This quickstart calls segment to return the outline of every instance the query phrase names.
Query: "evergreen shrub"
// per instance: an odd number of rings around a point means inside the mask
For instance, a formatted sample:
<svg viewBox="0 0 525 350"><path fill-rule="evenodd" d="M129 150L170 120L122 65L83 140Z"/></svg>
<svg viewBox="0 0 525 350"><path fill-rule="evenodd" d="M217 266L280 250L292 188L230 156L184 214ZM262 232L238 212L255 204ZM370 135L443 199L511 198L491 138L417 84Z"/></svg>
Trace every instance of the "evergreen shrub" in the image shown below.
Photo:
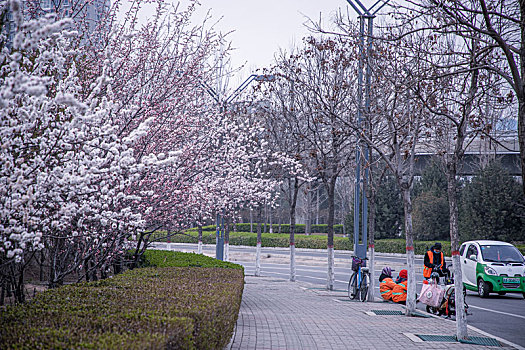
<svg viewBox="0 0 525 350"><path fill-rule="evenodd" d="M111 278L89 283L82 283L65 286L40 293L29 303L4 307L0 315L0 348L41 349L219 349L227 345L233 332L241 302L244 280L243 269L229 264L219 263L214 259L193 254L169 252L153 252L147 251L145 262L153 267L130 270ZM209 266L211 267L163 267L164 266Z"/></svg>

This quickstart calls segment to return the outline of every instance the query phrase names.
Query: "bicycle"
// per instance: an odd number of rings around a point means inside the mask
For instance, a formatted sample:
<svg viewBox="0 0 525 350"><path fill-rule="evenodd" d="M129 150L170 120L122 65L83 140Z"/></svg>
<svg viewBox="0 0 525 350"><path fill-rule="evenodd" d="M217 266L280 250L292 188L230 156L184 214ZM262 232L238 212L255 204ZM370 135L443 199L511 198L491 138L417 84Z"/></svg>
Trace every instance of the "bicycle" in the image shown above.
<svg viewBox="0 0 525 350"><path fill-rule="evenodd" d="M361 259L356 256L352 256L352 269L354 272L350 278L348 286L348 295L351 300L358 298L363 302L366 300L368 291L369 281L369 269L366 265L367 258Z"/></svg>

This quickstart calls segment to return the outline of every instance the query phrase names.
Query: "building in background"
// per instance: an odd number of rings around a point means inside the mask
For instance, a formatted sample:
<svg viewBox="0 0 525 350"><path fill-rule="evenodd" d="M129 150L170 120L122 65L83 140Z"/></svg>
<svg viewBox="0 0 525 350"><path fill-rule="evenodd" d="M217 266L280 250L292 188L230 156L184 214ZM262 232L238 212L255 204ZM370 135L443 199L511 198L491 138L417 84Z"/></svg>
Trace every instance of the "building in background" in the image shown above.
<svg viewBox="0 0 525 350"><path fill-rule="evenodd" d="M70 17L74 20L75 28L86 37L96 32L97 28L104 20L110 9L110 0L21 0L24 17L27 20L40 17L50 13L56 13L58 18ZM2 34L6 36L5 45L10 46L15 32L15 28L11 12L8 7L1 15L0 23Z"/></svg>

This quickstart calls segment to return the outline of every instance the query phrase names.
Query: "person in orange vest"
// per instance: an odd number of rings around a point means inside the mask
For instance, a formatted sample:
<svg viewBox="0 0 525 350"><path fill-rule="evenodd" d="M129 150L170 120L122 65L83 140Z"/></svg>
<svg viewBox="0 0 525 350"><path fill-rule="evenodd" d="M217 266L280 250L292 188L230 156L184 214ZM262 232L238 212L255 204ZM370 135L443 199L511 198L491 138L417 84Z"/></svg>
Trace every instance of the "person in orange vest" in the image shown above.
<svg viewBox="0 0 525 350"><path fill-rule="evenodd" d="M380 292L383 299L388 301L393 299L392 298L392 290L395 285L395 283L392 278L392 271L390 267L384 267L381 274L379 278L380 284Z"/></svg>
<svg viewBox="0 0 525 350"><path fill-rule="evenodd" d="M429 282L433 268L437 267L437 271L441 277L446 275L444 274L449 271L446 267L446 261L445 261L441 243L437 242L425 253L424 260L423 276L424 278L423 283L426 284Z"/></svg>
<svg viewBox="0 0 525 350"><path fill-rule="evenodd" d="M396 283L392 290L392 300L397 303L404 304L406 304L407 294L407 271L408 270L404 269L399 272L399 275L395 283Z"/></svg>

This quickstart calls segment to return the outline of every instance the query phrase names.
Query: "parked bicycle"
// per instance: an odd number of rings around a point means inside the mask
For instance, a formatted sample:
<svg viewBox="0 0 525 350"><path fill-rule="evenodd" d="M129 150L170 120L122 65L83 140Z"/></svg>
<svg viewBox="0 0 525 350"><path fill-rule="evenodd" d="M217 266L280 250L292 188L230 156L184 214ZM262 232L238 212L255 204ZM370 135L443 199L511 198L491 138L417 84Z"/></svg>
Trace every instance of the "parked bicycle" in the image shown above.
<svg viewBox="0 0 525 350"><path fill-rule="evenodd" d="M351 276L349 281L348 288L348 294L349 298L353 300L357 298L363 302L366 300L368 292L369 282L370 276L368 267L366 267L366 262L367 258L361 259L356 256L352 256L352 269L354 272Z"/></svg>

